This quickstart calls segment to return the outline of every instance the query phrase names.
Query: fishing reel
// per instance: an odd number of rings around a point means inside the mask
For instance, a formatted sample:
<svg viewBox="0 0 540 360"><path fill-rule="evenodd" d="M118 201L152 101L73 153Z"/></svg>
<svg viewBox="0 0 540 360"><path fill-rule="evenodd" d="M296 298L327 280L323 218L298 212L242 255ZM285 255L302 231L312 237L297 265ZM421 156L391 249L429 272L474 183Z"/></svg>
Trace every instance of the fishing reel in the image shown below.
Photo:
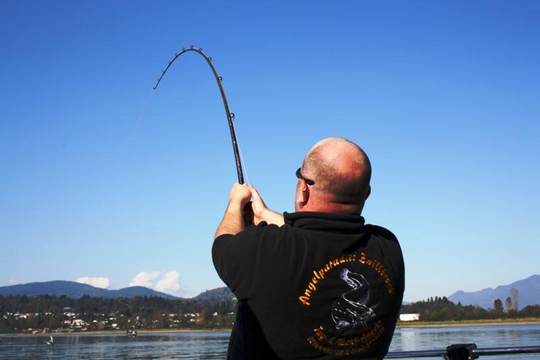
<svg viewBox="0 0 540 360"><path fill-rule="evenodd" d="M457 344L451 345L446 348L446 353L444 356L444 360L473 360L479 357L475 352L477 348L476 344L472 343L473 344Z"/></svg>

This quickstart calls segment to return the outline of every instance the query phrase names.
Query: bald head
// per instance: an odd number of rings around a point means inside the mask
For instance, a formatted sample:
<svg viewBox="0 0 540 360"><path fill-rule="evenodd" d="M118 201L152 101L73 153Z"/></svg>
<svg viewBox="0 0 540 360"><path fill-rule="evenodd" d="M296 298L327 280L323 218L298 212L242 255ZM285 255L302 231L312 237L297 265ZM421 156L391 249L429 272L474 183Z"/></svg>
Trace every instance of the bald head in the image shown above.
<svg viewBox="0 0 540 360"><path fill-rule="evenodd" d="M317 192L329 202L338 205L343 205L349 207L357 206L361 210L370 190L371 167L370 162L365 152L356 144L346 139L337 137L322 139L310 149L304 160L302 168L302 172L305 177L316 181L312 191Z"/></svg>

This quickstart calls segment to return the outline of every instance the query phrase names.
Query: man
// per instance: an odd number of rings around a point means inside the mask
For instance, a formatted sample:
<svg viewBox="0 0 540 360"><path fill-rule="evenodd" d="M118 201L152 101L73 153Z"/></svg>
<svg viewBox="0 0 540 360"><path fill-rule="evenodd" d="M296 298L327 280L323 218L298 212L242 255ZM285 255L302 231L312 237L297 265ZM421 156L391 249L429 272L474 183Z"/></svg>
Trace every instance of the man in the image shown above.
<svg viewBox="0 0 540 360"><path fill-rule="evenodd" d="M328 138L319 142L309 151L297 173L295 213L280 214L267 208L257 191L251 186L235 184L231 190L229 203L222 221L216 231L212 252L215 267L222 280L228 285L239 300L238 314L231 337L228 356L234 359L332 359L345 358L382 359L387 352L399 314L404 288L404 268L402 254L397 240L391 232L381 227L365 224L361 214L365 201L370 194L371 165L367 156L359 146L344 138ZM254 226L245 224L245 209L251 199Z"/></svg>

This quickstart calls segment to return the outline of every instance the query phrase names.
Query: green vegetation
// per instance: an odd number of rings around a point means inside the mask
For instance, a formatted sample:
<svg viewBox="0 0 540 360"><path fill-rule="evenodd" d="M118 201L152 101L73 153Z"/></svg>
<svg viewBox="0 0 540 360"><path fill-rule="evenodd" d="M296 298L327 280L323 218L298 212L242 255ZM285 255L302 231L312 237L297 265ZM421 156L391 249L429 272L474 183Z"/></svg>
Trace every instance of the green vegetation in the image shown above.
<svg viewBox="0 0 540 360"><path fill-rule="evenodd" d="M0 297L0 333L48 331L58 330L65 331L125 330L132 327L140 329L201 329L230 328L234 320L236 301L230 299L212 302L189 299L179 299L175 300L153 297L118 298L110 299L84 296L78 299L74 299L66 297L39 296L35 297L19 296Z"/></svg>
<svg viewBox="0 0 540 360"><path fill-rule="evenodd" d="M76 331L125 330L132 327L149 330L162 329L172 330L177 329L221 329L232 328L236 303L229 294L210 293L202 299L168 299L156 297L116 298L111 299L85 296L76 300L68 297L38 296L34 297L20 296L0 297L0 333L58 331ZM495 300L493 309L488 310L475 306L455 304L444 297L435 297L426 300L402 306L401 313L419 313L421 321L400 323L404 326L438 326L533 321L540 319L540 305L528 306L518 311L515 307L509 306L505 309L501 300Z"/></svg>
<svg viewBox="0 0 540 360"><path fill-rule="evenodd" d="M513 324L535 324L540 323L540 317L536 317L532 318L516 318L494 319L472 320L446 321L419 321L399 322L398 326L406 328L436 327L468 326L496 325Z"/></svg>
<svg viewBox="0 0 540 360"><path fill-rule="evenodd" d="M433 321L453 321L476 320L515 319L540 317L540 305L536 305L528 306L518 311L509 298L507 300L508 306L506 311L504 311L501 300L497 298L494 302L494 308L487 310L481 307L469 305L456 304L450 301L445 297L433 297L424 301L420 301L402 306L401 313L416 313L420 314L420 320L424 322Z"/></svg>

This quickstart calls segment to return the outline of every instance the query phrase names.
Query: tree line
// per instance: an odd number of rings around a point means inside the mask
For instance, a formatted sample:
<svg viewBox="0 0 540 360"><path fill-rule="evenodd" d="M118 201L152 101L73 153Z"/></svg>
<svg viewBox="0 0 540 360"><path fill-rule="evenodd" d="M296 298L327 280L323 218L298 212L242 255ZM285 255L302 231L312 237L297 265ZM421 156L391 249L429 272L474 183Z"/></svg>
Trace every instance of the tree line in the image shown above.
<svg viewBox="0 0 540 360"><path fill-rule="evenodd" d="M416 313L420 314L420 320L425 321L479 320L488 319L502 319L506 318L513 319L531 317L540 317L540 305L529 305L520 310L517 309L517 301L510 296L506 301L506 311L501 299L495 299L493 309L485 309L480 306L456 304L444 297L431 297L426 300L420 301L410 304L403 305L401 309L401 313Z"/></svg>
<svg viewBox="0 0 540 360"><path fill-rule="evenodd" d="M221 328L232 328L236 307L236 300L230 298L218 299L211 302L192 299L167 299L158 297L104 298L86 296L76 299L66 297L42 296L31 297L23 296L0 297L0 332L7 333L31 329L64 330L68 331L120 329L124 330L134 327L141 329L163 329L186 328L200 329ZM535 317L540 317L540 305L528 306L520 310L514 305L504 307L501 299L495 299L493 309L486 309L477 306L456 304L444 297L434 297L402 306L401 313L419 313L421 321L440 321Z"/></svg>
<svg viewBox="0 0 540 360"><path fill-rule="evenodd" d="M127 329L133 327L148 329L189 328L230 328L234 319L234 313L236 306L236 301L231 299L224 299L210 303L189 299L168 299L157 297L105 298L84 296L76 299L66 297L44 296L29 297L25 296L0 297L0 332L7 333L32 329L47 329L51 330L64 329L73 329L73 323L85 325L76 327L87 330Z"/></svg>

